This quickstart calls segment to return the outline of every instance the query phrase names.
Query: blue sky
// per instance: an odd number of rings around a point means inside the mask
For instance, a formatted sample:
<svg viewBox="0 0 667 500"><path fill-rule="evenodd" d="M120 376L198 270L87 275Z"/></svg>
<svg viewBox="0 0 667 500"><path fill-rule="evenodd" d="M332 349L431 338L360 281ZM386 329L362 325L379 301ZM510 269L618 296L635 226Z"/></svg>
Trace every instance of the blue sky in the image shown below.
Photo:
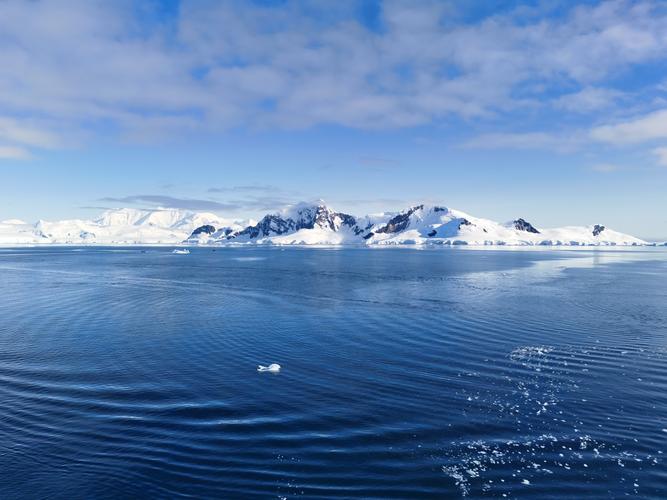
<svg viewBox="0 0 667 500"><path fill-rule="evenodd" d="M175 207L211 211L233 218L258 215L292 202L322 198L335 208L355 214L400 209L421 201L443 204L500 221L524 216L540 227L598 223L643 237L667 239L667 3L656 1L384 1L120 1L16 2L0 2L0 218L45 219L93 216L106 207Z"/></svg>

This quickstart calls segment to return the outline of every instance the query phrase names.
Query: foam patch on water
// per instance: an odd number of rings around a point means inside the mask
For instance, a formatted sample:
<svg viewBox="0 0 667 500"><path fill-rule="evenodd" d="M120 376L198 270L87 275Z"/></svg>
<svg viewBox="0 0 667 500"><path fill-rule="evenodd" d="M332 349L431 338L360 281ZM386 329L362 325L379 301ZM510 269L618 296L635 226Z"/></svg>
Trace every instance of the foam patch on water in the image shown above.
<svg viewBox="0 0 667 500"><path fill-rule="evenodd" d="M572 412L571 399L580 389L576 382L589 370L589 355L605 348L537 345L517 346L507 356L515 368L503 378L504 386L485 388L478 373L463 373L458 376L475 377L473 388L458 395L468 403L464 412L487 413L490 420L510 428L505 431L523 437L513 440L481 440L453 442L445 453L446 463L441 470L452 479L463 495L490 491L501 496L507 496L517 489L534 487L546 475L571 470L593 481L611 467L617 470L620 490L632 495L640 494L638 482L633 474L636 469L661 463L662 451L651 454L629 452L623 448L629 443L610 443L595 435L603 432L597 427L590 427ZM559 408L566 395L571 400L567 412ZM571 427L571 432L563 433L563 426ZM549 428L559 428L560 432L548 432Z"/></svg>
<svg viewBox="0 0 667 500"><path fill-rule="evenodd" d="M532 362L542 360L555 349L550 346L523 346L515 348L510 354L510 359L523 363L528 362Z"/></svg>
<svg viewBox="0 0 667 500"><path fill-rule="evenodd" d="M622 475L626 467L630 465L635 469L639 466L655 466L662 462L657 455L642 455L620 450L619 446L595 440L589 435L574 436L543 434L534 438L496 442L480 440L455 443L447 455L453 463L442 466L442 471L453 479L463 496L470 494L473 487L478 487L482 491L509 494L511 489L538 483L542 476L555 474L559 468L568 471L575 470L578 475L593 478L593 474L588 473L589 465L600 461L619 469L617 476ZM484 477L495 468L512 471L506 477L498 479L496 474L493 479ZM620 481L630 486L633 494L640 485L635 481ZM627 477L633 477L632 471L628 470Z"/></svg>

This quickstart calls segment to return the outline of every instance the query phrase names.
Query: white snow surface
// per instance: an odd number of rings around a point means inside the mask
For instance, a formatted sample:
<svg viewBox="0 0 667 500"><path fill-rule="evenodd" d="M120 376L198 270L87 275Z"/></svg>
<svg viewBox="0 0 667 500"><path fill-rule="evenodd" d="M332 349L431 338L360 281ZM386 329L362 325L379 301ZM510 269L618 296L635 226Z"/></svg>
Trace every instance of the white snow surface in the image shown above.
<svg viewBox="0 0 667 500"><path fill-rule="evenodd" d="M173 209L154 209L150 210L125 208L109 210L94 220L79 219L55 221L39 221L33 225L16 219L0 221L0 246L48 244L99 245L186 244L191 245L499 245L559 245L574 246L645 245L650 244L635 237L614 231L602 225L572 226L550 229L534 227L522 219L504 224L475 217L464 212L439 206L420 205L398 212L391 212L355 217L332 210L321 201L313 204L300 203L266 216L258 222L250 220L236 222L210 213L202 213Z"/></svg>
<svg viewBox="0 0 667 500"><path fill-rule="evenodd" d="M218 227L233 225L233 222L211 213L202 213L173 209L154 209L148 210L140 209L122 208L105 211L100 217L93 220L74 219L70 220L50 221L41 220L31 225L19 220L0 221L0 245L65 244L127 245L142 244L177 244L183 242L197 227L208 224Z"/></svg>

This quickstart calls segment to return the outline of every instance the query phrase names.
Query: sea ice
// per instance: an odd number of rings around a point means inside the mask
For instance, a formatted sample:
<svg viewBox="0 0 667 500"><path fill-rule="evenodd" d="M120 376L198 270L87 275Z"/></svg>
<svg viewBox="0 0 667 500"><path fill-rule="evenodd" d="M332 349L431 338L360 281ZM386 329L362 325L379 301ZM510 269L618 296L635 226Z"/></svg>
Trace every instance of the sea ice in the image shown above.
<svg viewBox="0 0 667 500"><path fill-rule="evenodd" d="M277 373L281 370L281 366L278 364L274 363L267 366L259 365L257 369L258 372L268 372Z"/></svg>

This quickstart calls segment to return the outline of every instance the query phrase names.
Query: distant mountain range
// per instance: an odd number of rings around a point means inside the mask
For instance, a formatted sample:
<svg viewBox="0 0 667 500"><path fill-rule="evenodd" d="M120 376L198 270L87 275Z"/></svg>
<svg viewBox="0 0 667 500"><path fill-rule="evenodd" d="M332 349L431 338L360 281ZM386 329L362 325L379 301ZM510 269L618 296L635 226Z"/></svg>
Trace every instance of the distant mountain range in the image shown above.
<svg viewBox="0 0 667 500"><path fill-rule="evenodd" d="M195 228L208 224L219 227L224 226L234 227L233 221L223 219L214 214L193 212L174 209L163 209L147 210L123 208L105 211L99 218L92 220L75 219L55 221L41 220L31 225L20 220L10 220L0 221L0 245L47 244L86 244L109 245L171 244L179 243L186 239Z"/></svg>
<svg viewBox="0 0 667 500"><path fill-rule="evenodd" d="M285 245L575 245L646 245L650 243L629 235L614 231L600 224L588 226L571 226L552 229L538 228L522 217L504 224L472 216L460 211L440 206L417 205L405 210L358 217L332 210L322 202L313 204L301 203L265 216L259 221L234 221L209 213L201 213L171 209L140 210L127 208L108 210L95 220L38 221L32 225L19 220L0 221L0 246L47 244L100 245L188 244L193 245L244 245L262 244Z"/></svg>

